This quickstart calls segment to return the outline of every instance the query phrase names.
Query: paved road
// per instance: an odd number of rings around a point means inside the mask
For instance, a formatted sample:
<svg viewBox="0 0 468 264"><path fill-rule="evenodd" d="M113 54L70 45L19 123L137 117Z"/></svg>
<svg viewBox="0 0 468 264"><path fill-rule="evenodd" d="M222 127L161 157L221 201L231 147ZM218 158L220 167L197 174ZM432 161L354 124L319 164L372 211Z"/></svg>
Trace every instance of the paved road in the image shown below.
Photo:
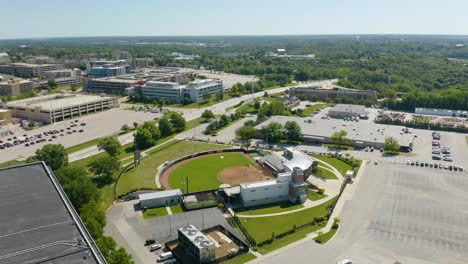
<svg viewBox="0 0 468 264"><path fill-rule="evenodd" d="M468 195L465 191L468 186L468 174L462 173L415 167L390 162L377 165L369 165L360 179L356 191L352 200L346 203L340 215L342 224L336 236L326 244L320 245L310 240L306 242L281 252L272 254L261 259L260 263L286 263L292 260L296 263L310 263L311 258L316 263L334 263L345 258L351 259L358 263L380 263L385 264L404 263L465 263L468 256Z"/></svg>

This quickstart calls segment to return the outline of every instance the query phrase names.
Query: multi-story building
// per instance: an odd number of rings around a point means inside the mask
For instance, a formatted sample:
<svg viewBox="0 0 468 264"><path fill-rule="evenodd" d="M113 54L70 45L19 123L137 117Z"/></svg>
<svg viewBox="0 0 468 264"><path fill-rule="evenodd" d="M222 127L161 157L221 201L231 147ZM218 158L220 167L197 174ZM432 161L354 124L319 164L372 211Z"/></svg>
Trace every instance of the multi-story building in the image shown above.
<svg viewBox="0 0 468 264"><path fill-rule="evenodd" d="M92 113L108 110L119 106L117 98L109 96L102 96L78 94L55 94L44 96L8 102L0 106L4 109L10 110L13 117L37 121L49 124L65 120L74 118Z"/></svg>
<svg viewBox="0 0 468 264"><path fill-rule="evenodd" d="M72 69L74 70L68 69L64 69L62 70L58 70L48 71L44 72L44 77L47 79L53 79L67 77L80 77L81 75L81 71L78 69Z"/></svg>
<svg viewBox="0 0 468 264"><path fill-rule="evenodd" d="M146 58L134 58L132 59L131 60L131 64L132 68L145 68L149 67L151 60L152 59Z"/></svg>
<svg viewBox="0 0 468 264"><path fill-rule="evenodd" d="M321 88L315 87L301 87L291 88L289 91L290 96L295 96L302 100L316 100L318 99L323 100L328 98L332 99L339 98L351 98L355 100L365 100L376 101L378 93L376 91L368 90L359 90L341 87L334 86L332 87L325 87Z"/></svg>
<svg viewBox="0 0 468 264"><path fill-rule="evenodd" d="M59 70L63 68L63 65L59 64L39 64L19 63L13 63L5 65L0 65L0 73L3 73L18 76L24 76L37 77L43 75L45 71Z"/></svg>
<svg viewBox="0 0 468 264"><path fill-rule="evenodd" d="M83 89L88 92L95 93L105 93L112 94L127 95L133 92L134 90L133 86L139 84L140 80L132 79L128 79L113 77L108 78L83 78Z"/></svg>
<svg viewBox="0 0 468 264"><path fill-rule="evenodd" d="M127 60L127 61L131 59L131 54L127 51L121 51L117 50L112 52L112 59L117 60Z"/></svg>
<svg viewBox="0 0 468 264"><path fill-rule="evenodd" d="M130 67L127 61L123 60L118 60L114 61L92 61L87 64L87 70L91 76L95 77L104 77L117 76L126 74L130 72Z"/></svg>
<svg viewBox="0 0 468 264"><path fill-rule="evenodd" d="M3 109L0 109L0 126L4 126L12 123L12 120L11 111Z"/></svg>
<svg viewBox="0 0 468 264"><path fill-rule="evenodd" d="M3 52L1 52L0 55L0 64L6 64L10 63L10 57L7 53Z"/></svg>
<svg viewBox="0 0 468 264"><path fill-rule="evenodd" d="M213 241L207 236L200 231L193 225L188 225L178 229L178 238L180 245L184 248L186 253L197 263L212 263L215 259L216 247Z"/></svg>
<svg viewBox="0 0 468 264"><path fill-rule="evenodd" d="M11 79L9 80L0 82L0 95L16 95L20 93L31 92L33 88L34 84L32 81L20 79Z"/></svg>
<svg viewBox="0 0 468 264"><path fill-rule="evenodd" d="M171 82L167 82L147 81L141 88L141 95L144 97L148 97L152 99L156 99L159 100L163 99L177 104L181 102L182 96L182 90L181 86L177 83Z"/></svg>
<svg viewBox="0 0 468 264"><path fill-rule="evenodd" d="M203 100L203 95L206 94L214 95L218 93L223 93L223 82L220 80L206 79L202 79L204 80L197 80L189 83L184 89L184 96L188 95L191 101L193 102L197 102Z"/></svg>

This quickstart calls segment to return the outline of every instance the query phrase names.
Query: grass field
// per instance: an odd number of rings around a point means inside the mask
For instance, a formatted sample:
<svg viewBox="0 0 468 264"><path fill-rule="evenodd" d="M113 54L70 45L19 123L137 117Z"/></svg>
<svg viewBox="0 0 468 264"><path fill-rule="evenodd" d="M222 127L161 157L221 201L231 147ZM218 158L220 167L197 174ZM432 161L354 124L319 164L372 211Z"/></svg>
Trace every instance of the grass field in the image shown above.
<svg viewBox="0 0 468 264"><path fill-rule="evenodd" d="M307 191L307 195L309 199L309 200L314 201L322 199L328 196L325 194L319 194L316 192L312 190L308 189Z"/></svg>
<svg viewBox="0 0 468 264"><path fill-rule="evenodd" d="M201 142L181 141L175 140L163 145L155 148L147 152L148 156L142 159L139 166L135 169L133 168L122 175L118 183L117 190L117 195L125 194L131 190L146 187L156 187L155 182L156 168L166 161L170 161L180 157L201 151L226 148L228 146L222 145L202 143Z"/></svg>
<svg viewBox="0 0 468 264"><path fill-rule="evenodd" d="M166 208L167 207L157 207L159 208L155 208L147 209L147 210L143 212L143 218L148 219L148 218L159 217L168 215Z"/></svg>
<svg viewBox="0 0 468 264"><path fill-rule="evenodd" d="M4 168L13 166L20 165L25 163L25 161L10 160L10 161L5 162L0 164L0 168Z"/></svg>
<svg viewBox="0 0 468 264"><path fill-rule="evenodd" d="M222 263L225 264L240 264L245 263L256 258L256 256L251 253L247 253L237 257L236 257L232 259L228 260Z"/></svg>
<svg viewBox="0 0 468 264"><path fill-rule="evenodd" d="M328 163L329 164L337 169L343 176L346 175L346 171L350 170L353 168L350 165L334 157L330 157L318 155L313 155L314 158L321 160Z"/></svg>
<svg viewBox="0 0 468 264"><path fill-rule="evenodd" d="M176 214L183 213L183 212L182 208L180 204L176 204L178 205L170 206L170 207L172 214Z"/></svg>
<svg viewBox="0 0 468 264"><path fill-rule="evenodd" d="M176 168L169 176L169 184L172 189L180 189L184 192L187 190L186 185L186 177L188 177L189 186L188 191L192 192L213 189L217 189L222 182L217 179L217 174L225 168L238 166L251 165L256 166L252 162L241 154L237 153L223 153L218 155L212 155L199 158L183 164Z"/></svg>
<svg viewBox="0 0 468 264"><path fill-rule="evenodd" d="M331 228L329 232L325 233L314 238L314 240L318 243L323 244L330 240L335 234L337 232L337 228Z"/></svg>
<svg viewBox="0 0 468 264"><path fill-rule="evenodd" d="M303 110L303 114L304 116L308 116L318 110L322 108L325 104L322 104L318 103L306 108Z"/></svg>
<svg viewBox="0 0 468 264"><path fill-rule="evenodd" d="M288 202L283 202L281 203L269 204L260 206L244 208L239 208L233 209L237 214L242 215L258 215L276 213L289 211L302 208L305 206L301 204L292 204Z"/></svg>
<svg viewBox="0 0 468 264"><path fill-rule="evenodd" d="M319 176L326 179L338 179L336 175L332 172L330 170L324 169L319 167L314 173L315 173ZM325 165L324 165L324 167L329 167Z"/></svg>
<svg viewBox="0 0 468 264"><path fill-rule="evenodd" d="M336 198L335 198L320 205L293 213L277 216L266 217L250 218L240 218L241 222L248 231L251 236L258 242L259 242L272 238L272 232L278 234L292 229L294 225L299 226L306 223L313 221L314 217L321 217L326 216L328 212L327 207L333 203ZM289 236L294 236L297 232Z"/></svg>

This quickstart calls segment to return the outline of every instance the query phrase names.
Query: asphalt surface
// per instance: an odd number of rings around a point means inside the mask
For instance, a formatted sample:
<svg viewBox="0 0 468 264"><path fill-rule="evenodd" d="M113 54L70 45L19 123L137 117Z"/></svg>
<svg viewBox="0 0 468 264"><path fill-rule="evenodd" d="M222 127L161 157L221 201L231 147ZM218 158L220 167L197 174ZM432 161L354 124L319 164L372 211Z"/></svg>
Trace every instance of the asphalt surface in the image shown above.
<svg viewBox="0 0 468 264"><path fill-rule="evenodd" d="M318 263L335 263L344 259L350 259L357 263L380 263L385 264L404 263L465 263L468 258L468 195L465 191L468 186L468 173L464 173L411 166L396 162L384 162L377 165L369 165L359 181L357 189L351 201L346 203L340 216L341 222L339 231L332 240L322 246L310 240L302 244L284 251L274 253L262 259L261 263L286 263L293 259L295 263L310 263L311 259Z"/></svg>

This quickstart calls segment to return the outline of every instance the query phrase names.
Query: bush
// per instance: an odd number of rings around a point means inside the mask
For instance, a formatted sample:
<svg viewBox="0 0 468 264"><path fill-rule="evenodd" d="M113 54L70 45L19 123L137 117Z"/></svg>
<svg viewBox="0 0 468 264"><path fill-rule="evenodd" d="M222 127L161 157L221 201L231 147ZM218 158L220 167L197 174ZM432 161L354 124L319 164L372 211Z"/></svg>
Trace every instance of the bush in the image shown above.
<svg viewBox="0 0 468 264"><path fill-rule="evenodd" d="M323 188L318 188L317 191L318 194L321 195L325 193L325 189Z"/></svg>
<svg viewBox="0 0 468 264"><path fill-rule="evenodd" d="M225 205L222 203L218 203L218 209L222 211L223 212L227 211L226 210Z"/></svg>

